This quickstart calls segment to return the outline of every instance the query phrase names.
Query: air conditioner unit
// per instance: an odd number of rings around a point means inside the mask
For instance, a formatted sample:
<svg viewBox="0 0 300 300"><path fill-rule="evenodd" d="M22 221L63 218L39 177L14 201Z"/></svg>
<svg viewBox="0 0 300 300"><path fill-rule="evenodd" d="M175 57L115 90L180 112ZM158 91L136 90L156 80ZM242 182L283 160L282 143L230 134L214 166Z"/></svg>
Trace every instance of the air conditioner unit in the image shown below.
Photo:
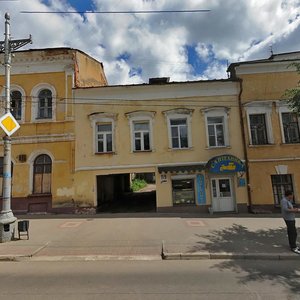
<svg viewBox="0 0 300 300"><path fill-rule="evenodd" d="M26 162L27 158L26 154L21 154L17 156L19 157L18 158L19 162Z"/></svg>

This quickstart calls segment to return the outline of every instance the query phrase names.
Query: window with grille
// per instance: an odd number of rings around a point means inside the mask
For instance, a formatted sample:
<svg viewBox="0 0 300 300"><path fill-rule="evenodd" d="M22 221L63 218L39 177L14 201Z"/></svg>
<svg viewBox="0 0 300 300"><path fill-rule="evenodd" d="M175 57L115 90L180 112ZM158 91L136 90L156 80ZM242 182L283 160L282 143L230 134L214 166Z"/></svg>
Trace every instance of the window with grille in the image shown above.
<svg viewBox="0 0 300 300"><path fill-rule="evenodd" d="M293 191L293 187L292 176L291 174L286 174L284 175L271 175L272 186L274 199L274 204L277 206L281 205L280 204L280 202L284 195L287 190Z"/></svg>
<svg viewBox="0 0 300 300"><path fill-rule="evenodd" d="M300 141L299 126L298 117L296 113L288 112L284 113L282 113L282 123L284 135L284 142L287 143L299 143Z"/></svg>
<svg viewBox="0 0 300 300"><path fill-rule="evenodd" d="M252 144L255 145L263 145L268 144L266 121L266 119L265 114L253 114L249 115L250 124L251 136Z"/></svg>

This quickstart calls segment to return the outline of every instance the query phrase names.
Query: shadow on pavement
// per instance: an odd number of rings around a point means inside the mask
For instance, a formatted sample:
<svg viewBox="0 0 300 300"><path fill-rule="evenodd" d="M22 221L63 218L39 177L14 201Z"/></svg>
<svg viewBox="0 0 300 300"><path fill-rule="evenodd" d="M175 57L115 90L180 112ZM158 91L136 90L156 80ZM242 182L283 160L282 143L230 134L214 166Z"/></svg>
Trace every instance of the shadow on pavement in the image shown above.
<svg viewBox="0 0 300 300"><path fill-rule="evenodd" d="M233 224L233 226L219 230L216 230L204 236L199 234L199 242L192 248L190 252L202 251L219 252L226 252L251 254L260 253L276 253L289 252L287 236L285 228L250 231L244 226ZM262 281L269 280L277 284L282 284L295 293L300 293L300 255L299 262L296 261L292 264L287 264L284 271L270 268L270 264L266 264L264 260L259 263L252 263L248 260L227 260L213 266L223 271L230 270L238 273L247 272L246 276L240 275L240 283L246 284L250 281Z"/></svg>

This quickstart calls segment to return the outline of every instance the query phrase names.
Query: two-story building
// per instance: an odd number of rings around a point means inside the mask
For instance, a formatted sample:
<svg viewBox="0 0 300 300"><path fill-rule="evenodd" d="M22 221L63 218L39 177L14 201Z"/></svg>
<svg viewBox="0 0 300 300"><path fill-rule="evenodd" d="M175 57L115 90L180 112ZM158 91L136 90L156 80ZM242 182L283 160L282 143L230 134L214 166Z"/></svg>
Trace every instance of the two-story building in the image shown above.
<svg viewBox="0 0 300 300"><path fill-rule="evenodd" d="M286 89L296 87L300 77L295 68L291 64L295 62L300 62L300 52L273 55L267 59L234 63L229 66L230 78L240 80L240 90L239 101L242 114L242 122L245 145L245 157L249 180L250 203L253 209L273 210L279 207L281 198L286 190L292 190L295 195L295 200L299 203L300 184L300 145L299 116L291 110L283 98Z"/></svg>
<svg viewBox="0 0 300 300"><path fill-rule="evenodd" d="M12 210L16 213L62 211L62 207L74 207L75 134L73 91L73 87L84 87L101 86L107 84L102 64L81 51L69 48L55 48L51 49L40 49L20 51L15 52L12 59L11 80L11 103L12 113L21 126L19 130L12 135L12 165L13 169L12 186ZM3 141L0 142L0 189L2 189ZM4 96L4 68L1 68L0 85L2 89L2 96ZM2 97L1 104L2 114L4 110L4 97ZM3 62L3 53L0 57Z"/></svg>
<svg viewBox="0 0 300 300"><path fill-rule="evenodd" d="M77 201L91 207L97 207L100 212L110 203L120 204L128 191L131 174L151 174L155 179L156 186L155 207L157 211L212 211L216 212L231 211L247 211L248 200L244 162L244 152L238 102L239 88L239 80L220 80L185 82L169 82L167 78L151 78L148 84L111 86L87 88L78 88L74 89L76 130L74 191Z"/></svg>

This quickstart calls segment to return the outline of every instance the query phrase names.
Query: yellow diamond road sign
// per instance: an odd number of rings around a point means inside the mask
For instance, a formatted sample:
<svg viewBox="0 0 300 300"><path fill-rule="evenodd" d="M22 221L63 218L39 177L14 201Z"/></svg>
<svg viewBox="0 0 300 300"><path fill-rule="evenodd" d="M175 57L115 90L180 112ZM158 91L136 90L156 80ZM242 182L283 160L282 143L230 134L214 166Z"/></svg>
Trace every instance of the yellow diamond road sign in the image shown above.
<svg viewBox="0 0 300 300"><path fill-rule="evenodd" d="M1 117L0 120L0 126L5 132L8 136L11 136L14 132L20 128L20 126L18 122L15 119L11 113L7 113Z"/></svg>

